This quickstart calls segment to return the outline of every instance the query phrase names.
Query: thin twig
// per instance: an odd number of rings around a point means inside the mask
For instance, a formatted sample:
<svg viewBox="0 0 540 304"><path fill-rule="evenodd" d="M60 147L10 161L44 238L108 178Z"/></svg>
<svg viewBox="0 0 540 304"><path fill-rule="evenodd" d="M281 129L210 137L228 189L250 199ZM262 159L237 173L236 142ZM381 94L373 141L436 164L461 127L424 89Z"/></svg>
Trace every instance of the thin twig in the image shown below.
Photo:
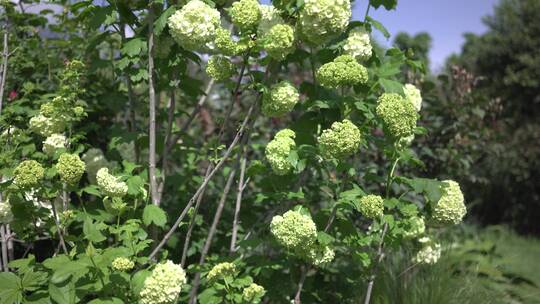
<svg viewBox="0 0 540 304"><path fill-rule="evenodd" d="M241 207L242 197L245 186L244 179L246 167L246 152L244 148L240 155L241 158L240 163L240 176L238 182L238 186L237 193L233 223L232 233L230 247L230 253L232 254L236 251L236 247L238 228L239 218Z"/></svg>
<svg viewBox="0 0 540 304"><path fill-rule="evenodd" d="M5 229L6 224L2 224L0 227L1 241L1 249L2 267L2 271L8 272L9 271L8 264L8 258L7 241L7 237Z"/></svg>
<svg viewBox="0 0 540 304"><path fill-rule="evenodd" d="M3 40L2 67L0 85L0 115L2 111L3 100L7 74L8 65L9 49L8 41L9 35L8 31L9 27L9 22L7 19L7 13L6 16L6 24L4 30Z"/></svg>
<svg viewBox="0 0 540 304"><path fill-rule="evenodd" d="M58 219L58 215L55 204L54 202L51 203L53 214L53 218L57 227L57 230L59 238L60 245L63 250L65 254L68 254L68 250L65 243L61 227Z"/></svg>
<svg viewBox="0 0 540 304"><path fill-rule="evenodd" d="M164 148L170 145L172 129L176 102L174 88L170 94L170 103L168 112L167 127L166 134L164 142ZM161 201L162 196L166 178L167 168L168 155L169 149L163 149L161 160L162 163L161 178L158 188L159 201Z"/></svg>
<svg viewBox="0 0 540 304"><path fill-rule="evenodd" d="M148 47L148 75L149 97L149 157L148 161L150 185L150 195L152 204L159 206L160 204L156 175L156 98L153 78L154 68L153 52L154 36L153 26L154 18L154 7L151 3L148 12L148 24L149 28Z"/></svg>

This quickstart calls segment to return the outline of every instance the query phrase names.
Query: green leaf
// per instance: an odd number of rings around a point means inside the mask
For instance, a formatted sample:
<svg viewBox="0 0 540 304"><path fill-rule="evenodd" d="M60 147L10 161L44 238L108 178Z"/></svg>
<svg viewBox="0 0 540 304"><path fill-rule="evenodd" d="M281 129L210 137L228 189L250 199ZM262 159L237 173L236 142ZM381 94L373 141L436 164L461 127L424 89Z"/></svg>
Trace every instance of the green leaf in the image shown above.
<svg viewBox="0 0 540 304"><path fill-rule="evenodd" d="M327 233L326 233L322 231L318 231L317 234L317 238L318 242L322 245L327 245L331 244L334 240L334 237L333 237Z"/></svg>
<svg viewBox="0 0 540 304"><path fill-rule="evenodd" d="M175 5L171 6L161 14L159 18L155 21L154 26L154 32L156 36L159 36L164 29L167 24L168 18L176 11L176 7L174 6Z"/></svg>
<svg viewBox="0 0 540 304"><path fill-rule="evenodd" d="M149 204L144 208L143 215L143 221L146 226L148 226L153 223L157 226L160 227L164 227L167 221L167 217L165 212L159 207L154 205Z"/></svg>
<svg viewBox="0 0 540 304"><path fill-rule="evenodd" d="M95 224L93 220L91 218L87 217L84 222L83 227L83 232L85 236L85 238L92 242L98 243L103 241L107 238L101 233L102 228L101 225Z"/></svg>
<svg viewBox="0 0 540 304"><path fill-rule="evenodd" d="M368 22L379 31L383 34L386 39L390 38L390 34L383 24L376 20L368 16L367 19Z"/></svg>
<svg viewBox="0 0 540 304"><path fill-rule="evenodd" d="M0 275L0 297L1 303L11 304L12 303L20 303L22 300L22 293L21 282L20 278L16 275L12 273L8 272L2 272Z"/></svg>
<svg viewBox="0 0 540 304"><path fill-rule="evenodd" d="M130 57L138 56L141 52L146 51L146 41L140 38L133 38L124 44L123 48L121 50L122 54L124 54Z"/></svg>
<svg viewBox="0 0 540 304"><path fill-rule="evenodd" d="M114 297L110 298L98 299L91 300L93 301L88 302L88 304L122 304L124 303L121 299Z"/></svg>
<svg viewBox="0 0 540 304"><path fill-rule="evenodd" d="M71 281L67 281L66 283L57 285L51 282L49 285L49 293L52 300L58 304L73 304L77 303L76 299L75 288L75 284Z"/></svg>
<svg viewBox="0 0 540 304"><path fill-rule="evenodd" d="M403 86L400 82L392 80L381 78L380 80L379 78L379 83L383 88L386 93L395 93L402 94L403 92Z"/></svg>
<svg viewBox="0 0 540 304"><path fill-rule="evenodd" d="M391 10L396 8L397 4L397 0L370 0L369 2L371 6L372 6L377 9L378 8L382 5L383 6L384 6L386 10Z"/></svg>
<svg viewBox="0 0 540 304"><path fill-rule="evenodd" d="M70 263L65 264L60 268L55 271L51 277L51 283L58 284L64 282L72 276L79 278L80 277L86 274L89 270L87 265L79 262L73 261L68 262ZM70 280L73 281L75 280Z"/></svg>
<svg viewBox="0 0 540 304"><path fill-rule="evenodd" d="M139 294L140 290L143 288L145 279L151 274L151 271L145 269L145 270L138 271L138 272L134 274L131 280L132 289L134 294Z"/></svg>
<svg viewBox="0 0 540 304"><path fill-rule="evenodd" d="M43 284L47 281L48 274L45 272L39 272L29 271L24 274L21 283L23 289L28 291L32 291L36 290Z"/></svg>

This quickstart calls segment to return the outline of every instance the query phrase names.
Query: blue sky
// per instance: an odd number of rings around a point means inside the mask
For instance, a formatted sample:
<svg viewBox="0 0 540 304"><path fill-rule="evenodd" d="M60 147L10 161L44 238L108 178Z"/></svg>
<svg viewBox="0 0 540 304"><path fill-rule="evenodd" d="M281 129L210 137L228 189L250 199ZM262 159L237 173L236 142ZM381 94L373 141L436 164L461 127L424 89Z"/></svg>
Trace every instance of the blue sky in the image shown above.
<svg viewBox="0 0 540 304"><path fill-rule="evenodd" d="M495 0L399 0L397 10L387 11L382 7L377 10L371 9L370 16L384 25L392 35L402 31L412 34L424 31L428 32L432 38L432 47L430 55L432 69L436 70L441 67L447 57L452 53L459 52L464 41L463 33L470 32L479 34L485 32L486 28L481 20L483 16L492 14L494 5L499 1ZM353 20L363 20L368 0L357 0L353 12ZM393 37L387 40L381 35L376 34L375 38L389 46Z"/></svg>

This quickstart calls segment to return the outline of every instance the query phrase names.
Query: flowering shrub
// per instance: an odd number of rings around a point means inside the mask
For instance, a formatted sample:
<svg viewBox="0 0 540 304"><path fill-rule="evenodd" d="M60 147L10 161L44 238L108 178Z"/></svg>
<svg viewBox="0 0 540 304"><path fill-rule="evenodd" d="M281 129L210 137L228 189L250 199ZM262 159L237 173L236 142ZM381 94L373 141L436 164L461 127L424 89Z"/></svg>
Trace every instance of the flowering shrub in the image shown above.
<svg viewBox="0 0 540 304"><path fill-rule="evenodd" d="M4 248L0 292L1 303L160 303L345 303L368 302L380 262L399 248L415 248L412 264L424 267L436 263L443 249L437 239L437 228L461 223L466 213L465 200L457 183L405 175L406 169L422 164L409 145L430 126L418 126L423 96L417 87L398 82L400 67L418 68L418 63L396 48L374 53L369 35L383 26L369 18L351 23L351 3L347 0L274 1L272 5L263 5L254 0L214 1L189 0L177 2L120 2L100 7L89 2L70 4L66 33L75 30L74 41L89 41L84 48L73 42L74 48L50 84L38 90L31 79L21 85L21 96L3 110L1 144L6 147L0 154L0 218ZM35 240L43 240L53 249L40 251ZM25 51L44 44L26 45L19 41ZM387 9L395 8L395 1L384 1ZM370 6L381 7L381 1L370 1ZM8 255L8 244L17 248Z"/></svg>

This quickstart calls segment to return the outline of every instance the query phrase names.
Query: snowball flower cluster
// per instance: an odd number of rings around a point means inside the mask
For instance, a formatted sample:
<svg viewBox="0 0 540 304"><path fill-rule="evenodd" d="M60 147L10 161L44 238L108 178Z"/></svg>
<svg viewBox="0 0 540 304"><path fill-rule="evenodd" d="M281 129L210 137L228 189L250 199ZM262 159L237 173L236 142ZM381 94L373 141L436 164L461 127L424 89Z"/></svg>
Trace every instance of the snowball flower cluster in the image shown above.
<svg viewBox="0 0 540 304"><path fill-rule="evenodd" d="M366 60L370 58L372 54L372 47L370 43L370 39L369 34L364 28L357 28L350 31L349 36L346 40L343 48L344 54L350 55L357 60Z"/></svg>
<svg viewBox="0 0 540 304"><path fill-rule="evenodd" d="M122 197L126 195L128 188L126 183L118 180L115 176L108 173L108 168L102 168L96 173L96 178L97 182L101 189L107 196L116 197Z"/></svg>
<svg viewBox="0 0 540 304"><path fill-rule="evenodd" d="M96 175L99 169L109 166L109 163L103 154L102 150L95 148L91 148L84 154L82 158L85 163L86 167L87 177L91 183L96 183Z"/></svg>
<svg viewBox="0 0 540 304"><path fill-rule="evenodd" d="M334 59L334 61L322 65L317 71L316 76L322 86L329 88L337 88L341 86L352 86L366 83L368 79L368 72L366 68L360 64L350 55L341 55Z"/></svg>
<svg viewBox="0 0 540 304"><path fill-rule="evenodd" d="M443 194L432 210L432 219L437 223L447 225L453 224L455 225L461 222L467 211L464 202L464 197L459 185L457 182L450 180L445 180L443 183Z"/></svg>
<svg viewBox="0 0 540 304"><path fill-rule="evenodd" d="M301 213L297 211L290 210L283 214L283 216L274 216L271 222L270 227L271 232L277 241L281 245L289 250L296 251L303 251L307 248L309 248L316 242L317 234L317 228L310 216Z"/></svg>
<svg viewBox="0 0 540 304"><path fill-rule="evenodd" d="M288 55L294 51L294 42L295 38L294 33L294 29L290 25L284 24L277 24L270 29L264 36L261 41L262 41L262 47L265 49L269 56L279 61L283 60Z"/></svg>
<svg viewBox="0 0 540 304"><path fill-rule="evenodd" d="M207 275L207 278L209 281L218 280L222 279L226 277L233 276L236 274L236 268L235 264L227 262L223 262L216 265L211 269Z"/></svg>
<svg viewBox="0 0 540 304"><path fill-rule="evenodd" d="M13 215L11 209L11 207L7 200L3 200L5 201L0 201L0 223L5 224L9 224L13 219Z"/></svg>
<svg viewBox="0 0 540 304"><path fill-rule="evenodd" d="M85 163L80 159L78 155L65 153L60 156L56 165L56 168L60 177L62 181L68 184L73 185L77 184L85 171Z"/></svg>
<svg viewBox="0 0 540 304"><path fill-rule="evenodd" d="M54 155L55 152L59 149L65 148L67 141L66 137L64 135L55 133L56 134L52 134L43 141L43 152L50 156Z"/></svg>
<svg viewBox="0 0 540 304"><path fill-rule="evenodd" d="M307 251L307 260L309 260L313 265L318 266L322 266L329 263L333 260L335 256L335 252L331 247L327 246L325 246L317 245Z"/></svg>
<svg viewBox="0 0 540 304"><path fill-rule="evenodd" d="M412 239L418 237L424 233L426 228L424 218L415 216L407 220L405 229L403 233L404 238L408 239Z"/></svg>
<svg viewBox="0 0 540 304"><path fill-rule="evenodd" d="M40 182L44 176L45 171L41 164L34 160L25 160L16 167L14 171L14 184L21 188L26 189L38 186Z"/></svg>
<svg viewBox="0 0 540 304"><path fill-rule="evenodd" d="M440 244L434 242L428 237L424 237L418 240L422 246L413 259L413 262L421 264L427 264L432 265L436 263L439 259L441 255L441 248Z"/></svg>
<svg viewBox="0 0 540 304"><path fill-rule="evenodd" d="M257 33L258 37L263 37L272 27L278 24L282 24L286 21L280 16L280 11L275 8L274 6L261 4L259 8L261 13L261 19L258 26Z"/></svg>
<svg viewBox="0 0 540 304"><path fill-rule="evenodd" d="M134 268L135 264L134 262L129 259L125 257L118 257L113 260L111 265L114 270L121 271L128 271Z"/></svg>
<svg viewBox="0 0 540 304"><path fill-rule="evenodd" d="M219 11L211 7L201 0L192 0L168 18L168 25L172 36L180 46L186 49L194 51L202 50L206 48L206 44L213 41L216 31L220 26L220 15Z"/></svg>
<svg viewBox="0 0 540 304"><path fill-rule="evenodd" d="M259 4L257 0L242 0L233 2L232 6L229 11L232 23L236 25L243 32L250 32L256 30L257 27L261 18L261 13Z"/></svg>
<svg viewBox="0 0 540 304"><path fill-rule="evenodd" d="M418 119L418 115L412 103L404 101L401 95L393 93L385 93L379 97L376 109L376 114L382 121L389 136L393 137L394 139L398 139L412 135Z"/></svg>
<svg viewBox="0 0 540 304"><path fill-rule="evenodd" d="M366 195L361 198L359 204L359 211L366 217L370 219L376 219L380 218L383 214L384 209L384 205L383 198L377 195Z"/></svg>
<svg viewBox="0 0 540 304"><path fill-rule="evenodd" d="M288 158L290 153L296 146L294 139L295 135L294 131L289 129L285 129L278 132L275 136L273 140L269 142L265 150L265 155L267 159L270 164L273 171L276 175L285 175L289 173L292 168L292 164L290 162Z"/></svg>
<svg viewBox="0 0 540 304"><path fill-rule="evenodd" d="M299 94L297 90L290 82L286 81L281 81L281 82L271 87L272 88L268 92L264 94L262 102L262 113L268 116L273 117L281 116L291 111L299 100Z"/></svg>
<svg viewBox="0 0 540 304"><path fill-rule="evenodd" d="M420 90L415 86L411 84L407 84L404 86L405 100L408 102L412 103L414 107L417 111L420 111L422 106L422 98Z"/></svg>
<svg viewBox="0 0 540 304"><path fill-rule="evenodd" d="M248 287L244 288L242 293L243 299L249 303L251 303L263 297L266 292L265 288L255 283L251 283Z"/></svg>
<svg viewBox="0 0 540 304"><path fill-rule="evenodd" d="M215 47L224 55L231 56L239 54L242 50L238 43L234 41L229 30L222 28L217 28L214 43Z"/></svg>
<svg viewBox="0 0 540 304"><path fill-rule="evenodd" d="M308 42L315 44L323 44L333 37L343 32L346 28L352 15L350 1L348 0L305 0L303 9L300 11L299 22L299 26L302 34Z"/></svg>
<svg viewBox="0 0 540 304"><path fill-rule="evenodd" d="M359 147L361 139L361 134L359 129L349 120L346 119L341 122L334 122L330 129L325 129L318 138L319 148L322 154L326 158L331 158L342 159L354 153Z"/></svg>
<svg viewBox="0 0 540 304"><path fill-rule="evenodd" d="M214 79L218 81L223 81L229 79L236 71L235 67L227 57L218 55L210 57L207 64L206 71L209 76Z"/></svg>
<svg viewBox="0 0 540 304"><path fill-rule="evenodd" d="M47 137L55 133L60 133L64 130L65 126L65 122L53 118L47 117L42 114L38 114L30 119L29 126L32 131L45 137Z"/></svg>
<svg viewBox="0 0 540 304"><path fill-rule="evenodd" d="M143 304L171 304L176 303L177 300L182 287L187 281L185 272L180 265L175 264L169 260L164 263L157 265L150 276L145 279L144 285L140 293L140 302Z"/></svg>

